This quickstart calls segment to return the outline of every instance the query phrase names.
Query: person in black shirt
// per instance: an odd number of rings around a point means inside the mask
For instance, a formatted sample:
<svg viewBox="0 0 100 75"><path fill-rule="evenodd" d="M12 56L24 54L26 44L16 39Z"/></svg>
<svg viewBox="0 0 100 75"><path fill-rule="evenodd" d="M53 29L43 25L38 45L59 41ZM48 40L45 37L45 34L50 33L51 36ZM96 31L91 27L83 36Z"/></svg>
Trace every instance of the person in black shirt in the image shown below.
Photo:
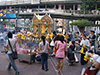
<svg viewBox="0 0 100 75"><path fill-rule="evenodd" d="M72 66L75 61L74 53L75 45L75 41L71 41L70 44L70 45L67 51L67 55L66 60L70 63L68 65L70 66L71 64Z"/></svg>
<svg viewBox="0 0 100 75"><path fill-rule="evenodd" d="M93 35L91 39L90 38L90 43L94 43L92 44L95 45L96 36L95 35L95 31L92 31L92 35Z"/></svg>

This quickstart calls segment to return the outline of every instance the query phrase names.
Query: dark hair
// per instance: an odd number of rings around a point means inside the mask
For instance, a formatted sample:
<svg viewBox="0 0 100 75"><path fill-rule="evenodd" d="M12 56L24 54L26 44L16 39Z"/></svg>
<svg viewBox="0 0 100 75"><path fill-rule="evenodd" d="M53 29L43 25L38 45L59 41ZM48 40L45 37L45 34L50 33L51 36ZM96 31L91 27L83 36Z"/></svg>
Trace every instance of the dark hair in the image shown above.
<svg viewBox="0 0 100 75"><path fill-rule="evenodd" d="M75 45L75 41L72 41L72 44Z"/></svg>
<svg viewBox="0 0 100 75"><path fill-rule="evenodd" d="M15 30L11 33L15 34Z"/></svg>
<svg viewBox="0 0 100 75"><path fill-rule="evenodd" d="M45 45L45 36L41 36L41 38L43 41L43 45Z"/></svg>
<svg viewBox="0 0 100 75"><path fill-rule="evenodd" d="M60 35L57 35L56 38L56 40L59 40L60 39Z"/></svg>
<svg viewBox="0 0 100 75"><path fill-rule="evenodd" d="M13 35L10 31L7 36L9 37L7 38L12 38L12 34Z"/></svg>
<svg viewBox="0 0 100 75"><path fill-rule="evenodd" d="M76 34L79 34L79 32L76 32Z"/></svg>
<svg viewBox="0 0 100 75"><path fill-rule="evenodd" d="M88 53L93 53L93 51L91 50L89 50Z"/></svg>
<svg viewBox="0 0 100 75"><path fill-rule="evenodd" d="M94 46L94 44L95 43L91 42L91 46Z"/></svg>
<svg viewBox="0 0 100 75"><path fill-rule="evenodd" d="M100 35L100 33L97 34Z"/></svg>
<svg viewBox="0 0 100 75"><path fill-rule="evenodd" d="M59 39L63 44L64 38L65 37L61 35L59 38Z"/></svg>
<svg viewBox="0 0 100 75"><path fill-rule="evenodd" d="M54 32L52 33L56 35L56 31L52 31Z"/></svg>
<svg viewBox="0 0 100 75"><path fill-rule="evenodd" d="M85 33L83 36L87 37L86 36Z"/></svg>

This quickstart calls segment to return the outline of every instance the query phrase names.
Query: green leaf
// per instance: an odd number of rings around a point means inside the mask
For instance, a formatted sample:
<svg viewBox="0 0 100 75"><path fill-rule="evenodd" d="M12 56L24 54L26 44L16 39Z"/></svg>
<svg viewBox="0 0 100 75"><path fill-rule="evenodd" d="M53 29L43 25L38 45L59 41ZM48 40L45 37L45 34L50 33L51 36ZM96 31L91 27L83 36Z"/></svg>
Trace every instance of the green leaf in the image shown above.
<svg viewBox="0 0 100 75"><path fill-rule="evenodd" d="M71 25L79 26L83 27L88 26L92 26L93 25L92 21L88 21L87 19L81 19L83 20L73 21L72 21Z"/></svg>

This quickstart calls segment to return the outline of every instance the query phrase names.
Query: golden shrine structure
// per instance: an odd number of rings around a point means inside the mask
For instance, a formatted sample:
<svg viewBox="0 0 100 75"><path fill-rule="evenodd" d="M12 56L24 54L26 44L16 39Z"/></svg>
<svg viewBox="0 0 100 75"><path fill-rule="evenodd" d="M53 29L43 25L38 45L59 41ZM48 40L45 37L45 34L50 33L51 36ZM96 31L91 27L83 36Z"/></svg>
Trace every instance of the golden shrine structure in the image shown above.
<svg viewBox="0 0 100 75"><path fill-rule="evenodd" d="M49 33L50 35L52 26L53 21L49 13L49 16L47 13L43 16L38 15L40 14L36 15L34 12L33 21L33 34L35 34L39 37L43 35L47 35L45 34ZM47 33L46 32L47 30Z"/></svg>

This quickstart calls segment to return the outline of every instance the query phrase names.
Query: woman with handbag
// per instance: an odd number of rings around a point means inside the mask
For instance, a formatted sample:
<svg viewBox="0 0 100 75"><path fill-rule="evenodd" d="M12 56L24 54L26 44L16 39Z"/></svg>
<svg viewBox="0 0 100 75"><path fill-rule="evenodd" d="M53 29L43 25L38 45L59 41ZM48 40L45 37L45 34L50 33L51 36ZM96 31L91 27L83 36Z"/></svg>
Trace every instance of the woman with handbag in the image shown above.
<svg viewBox="0 0 100 75"><path fill-rule="evenodd" d="M13 37L13 35L10 31L7 36L8 36L9 39L6 41L6 47L8 48L8 52L7 53L10 61L8 66L7 70L10 71L11 67L12 66L15 72L14 74L17 75L19 74L19 71L14 61L13 54L14 53L16 52L16 41Z"/></svg>

